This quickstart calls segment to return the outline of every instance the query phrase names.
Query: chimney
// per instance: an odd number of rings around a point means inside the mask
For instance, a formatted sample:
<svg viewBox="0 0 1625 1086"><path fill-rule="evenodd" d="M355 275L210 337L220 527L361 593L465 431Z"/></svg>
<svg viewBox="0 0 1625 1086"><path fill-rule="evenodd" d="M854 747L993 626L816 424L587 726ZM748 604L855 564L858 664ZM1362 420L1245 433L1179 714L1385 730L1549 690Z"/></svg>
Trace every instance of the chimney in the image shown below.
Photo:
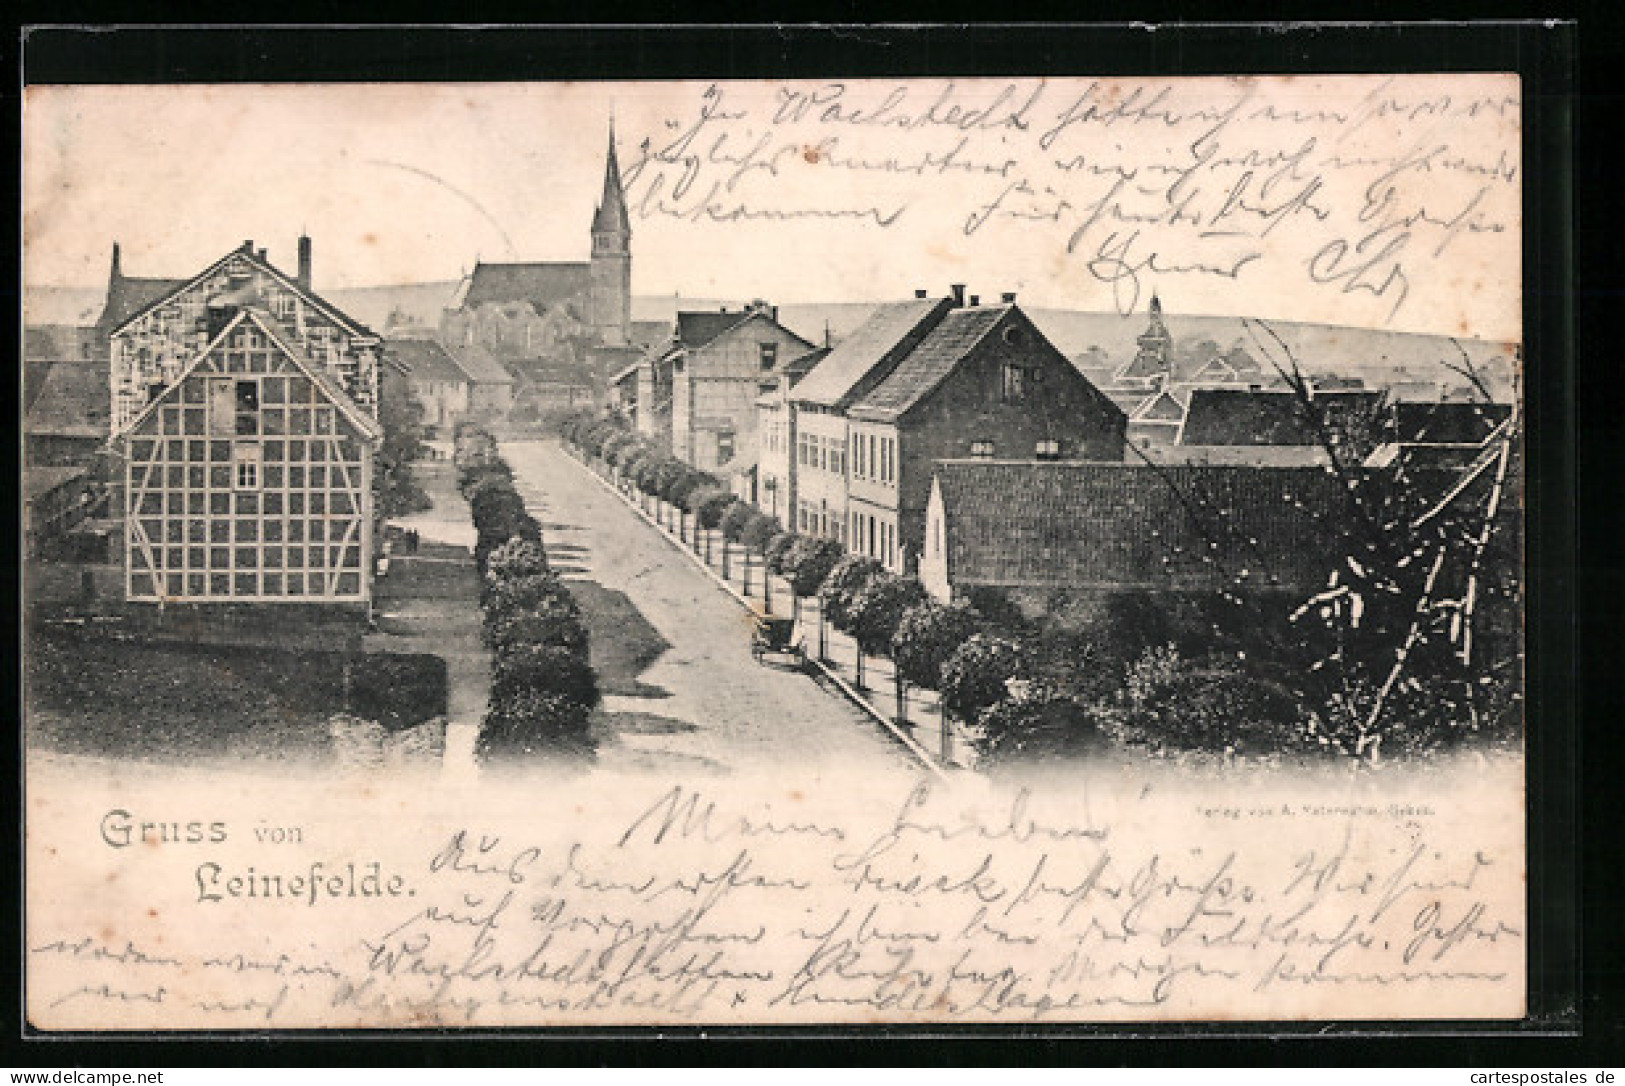
<svg viewBox="0 0 1625 1086"><path fill-rule="evenodd" d="M302 234L298 240L298 263L297 282L304 289L308 291L312 289L312 242L309 236Z"/></svg>
<svg viewBox="0 0 1625 1086"><path fill-rule="evenodd" d="M915 299L926 299L928 296L928 291L922 288L915 290L914 295Z"/></svg>
<svg viewBox="0 0 1625 1086"><path fill-rule="evenodd" d="M977 307L979 304L979 295L970 295L968 302L969 307Z"/></svg>
<svg viewBox="0 0 1625 1086"><path fill-rule="evenodd" d="M966 285L962 283L951 284L951 292L954 304L957 307L963 306L965 302L965 289Z"/></svg>
<svg viewBox="0 0 1625 1086"><path fill-rule="evenodd" d="M257 257L263 262L268 262L268 249L262 247L257 250Z"/></svg>
<svg viewBox="0 0 1625 1086"><path fill-rule="evenodd" d="M1002 303L1007 304L1015 304L1018 295L1014 292L1002 292L1001 299Z"/></svg>
<svg viewBox="0 0 1625 1086"><path fill-rule="evenodd" d="M114 241L112 247L110 274L110 280L120 280L122 277L121 262L121 248L119 242Z"/></svg>
<svg viewBox="0 0 1625 1086"><path fill-rule="evenodd" d="M240 248L240 252L247 254L253 254L254 244L253 239L244 239Z"/></svg>

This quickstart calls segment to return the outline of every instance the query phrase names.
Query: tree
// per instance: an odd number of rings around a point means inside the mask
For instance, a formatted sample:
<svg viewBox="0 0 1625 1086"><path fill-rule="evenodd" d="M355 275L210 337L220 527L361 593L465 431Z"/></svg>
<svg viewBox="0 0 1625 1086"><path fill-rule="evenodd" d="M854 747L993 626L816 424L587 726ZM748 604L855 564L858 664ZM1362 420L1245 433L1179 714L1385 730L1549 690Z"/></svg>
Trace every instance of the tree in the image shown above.
<svg viewBox="0 0 1625 1086"><path fill-rule="evenodd" d="M375 462L374 480L375 510L381 519L407 515L429 509L432 503L413 475L412 463L423 455L422 405L407 390L404 395L390 387L395 382L387 382L378 404L378 421L384 435Z"/></svg>
<svg viewBox="0 0 1625 1086"><path fill-rule="evenodd" d="M884 655L889 651L900 621L906 610L927 598L925 591L916 579L883 571L873 574L863 581L846 605L852 632L858 645L857 662L857 683L863 685L864 654ZM894 670L895 691L898 718L906 717L904 678L899 670Z"/></svg>
<svg viewBox="0 0 1625 1086"><path fill-rule="evenodd" d="M788 531L780 531L769 539L763 550L764 563L771 572L787 575L787 569L784 564L787 557L800 537L796 533Z"/></svg>
<svg viewBox="0 0 1625 1086"><path fill-rule="evenodd" d="M761 515L756 509L747 502L736 500L727 506L718 522L725 539L734 543L741 543L746 529L753 519Z"/></svg>
<svg viewBox="0 0 1625 1086"><path fill-rule="evenodd" d="M940 686L943 666L956 649L978 631L981 622L974 610L962 603L944 605L932 600L922 600L904 610L892 640L892 657L903 680L920 687L935 690Z"/></svg>
<svg viewBox="0 0 1625 1086"><path fill-rule="evenodd" d="M740 542L748 549L765 554L773 540L784 533L783 524L775 517L754 510L740 533Z"/></svg>
<svg viewBox="0 0 1625 1086"><path fill-rule="evenodd" d="M807 598L816 594L834 566L841 559L843 552L839 544L831 540L808 536L800 536L781 562L789 580L792 591L797 598Z"/></svg>
<svg viewBox="0 0 1625 1086"><path fill-rule="evenodd" d="M1086 706L1046 683L1035 682L1005 696L981 713L975 746L985 767L1051 765L1058 761L1073 761L1097 755L1109 745L1096 715Z"/></svg>
<svg viewBox="0 0 1625 1086"><path fill-rule="evenodd" d="M977 633L954 651L942 668L941 693L945 707L957 718L969 722L977 721L983 711L1006 696L1010 680L1028 677L1031 667L1031 653L1023 643L1002 635Z"/></svg>
<svg viewBox="0 0 1625 1086"><path fill-rule="evenodd" d="M866 581L883 571L883 567L873 559L857 555L848 555L832 568L819 591L821 612L830 623L843 632L856 635L850 610L851 603Z"/></svg>

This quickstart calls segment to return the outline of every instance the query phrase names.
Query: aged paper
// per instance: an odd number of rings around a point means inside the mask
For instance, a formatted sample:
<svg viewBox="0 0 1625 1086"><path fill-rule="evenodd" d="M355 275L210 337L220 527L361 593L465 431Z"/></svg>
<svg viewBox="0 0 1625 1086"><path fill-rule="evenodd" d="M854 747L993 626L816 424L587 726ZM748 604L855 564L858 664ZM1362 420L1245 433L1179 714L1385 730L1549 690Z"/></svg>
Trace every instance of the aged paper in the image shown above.
<svg viewBox="0 0 1625 1086"><path fill-rule="evenodd" d="M1509 74L1415 76L471 85L28 87L24 129L25 322L40 332L40 404L73 379L102 412L25 422L30 510L26 797L26 1012L43 1031L709 1025L1022 1023L1519 1018L1525 1007L1524 789L1520 736L1480 728L1488 701L1429 702L1421 662L1435 645L1453 684L1516 691L1522 650L1476 631L1502 528L1516 522L1521 316L1519 81ZM757 318L786 332L747 380L750 417L791 353L842 349L874 309L919 292L1019 311L1151 441L1115 459L1167 481L1154 400L1182 383L1178 369L1134 386L1155 318L1232 392L1377 390L1385 399L1494 406L1492 427L1436 445L1452 479L1405 522L1421 533L1471 499L1476 520L1390 580L1417 587L1371 669L1279 731L1313 750L1255 739L1149 739L1140 692L1170 660L1157 645L1111 666L1082 646L1070 671L1037 614L1063 597L1050 581L1022 619L1047 670L1012 678L985 700L1012 707L1059 682L1106 736L1083 755L1009 759L988 737L999 715L951 724L934 690L894 690L891 641L854 673L854 642L825 622L815 593L795 605L792 665L753 653L752 610L793 613L788 580L762 600L760 565L650 498L546 422L559 408L669 410L726 488L760 484L774 446L769 425L710 426L704 400L652 400L633 378L681 336L682 313ZM458 417L483 420L590 635L597 690L589 762L495 757L479 734L492 690ZM357 343L370 365L400 343L441 343L470 392L451 406L430 383L435 347L399 347L430 433L414 472L431 506L369 521L323 552L286 526L342 514L269 470L299 425L344 427L383 395L335 360ZM357 719L358 654L439 657L445 679L423 736ZM1304 543L1325 569L1289 604L1361 639L1383 605L1360 558ZM286 273L250 303L229 256L180 349L159 365L165 306L190 321L186 291L225 254ZM581 294L479 307L495 266L581 268ZM292 358L219 402L184 391L217 352ZM930 541L904 511L877 561L928 581ZM1306 439L1305 470L1382 472L1425 436L1348 465L1342 442ZM465 350L531 336L506 359L510 400L479 407L480 367ZM1193 679L1213 696L1156 717L1170 727L1252 710L1222 697L1213 660ZM112 456L111 489L53 506L86 463ZM185 442L227 458L188 507ZM1203 454L1213 470L1287 470L1234 451ZM1353 651L1317 660L1299 699ZM311 422L274 398L311 389ZM148 420L179 459L137 444ZM837 477L866 470L843 436ZM831 536L859 548L857 507ZM1228 640L1224 675L1254 673ZM1521 569L1509 569L1495 598L1517 600ZM585 391L548 396L572 365ZM188 438L187 412L227 428Z"/></svg>

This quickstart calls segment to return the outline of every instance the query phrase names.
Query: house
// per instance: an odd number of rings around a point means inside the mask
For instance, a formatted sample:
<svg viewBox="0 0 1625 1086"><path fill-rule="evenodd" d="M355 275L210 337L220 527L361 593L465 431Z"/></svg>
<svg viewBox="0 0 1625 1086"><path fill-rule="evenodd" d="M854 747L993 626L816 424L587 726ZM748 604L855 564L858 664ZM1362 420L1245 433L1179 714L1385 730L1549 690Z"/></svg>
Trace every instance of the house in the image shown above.
<svg viewBox="0 0 1625 1086"><path fill-rule="evenodd" d="M37 364L26 371L25 384L35 386L25 390L25 410L23 420L25 464L29 470L39 467L87 466L108 439L110 400L106 368L99 362L65 361L44 366Z"/></svg>
<svg viewBox="0 0 1625 1086"><path fill-rule="evenodd" d="M640 429L646 403L654 405L670 382L670 446L674 455L701 470L726 474L741 451L756 449L757 399L775 385L778 365L790 355L803 355L814 346L778 322L776 308L758 300L741 311L679 312L673 336L664 350L644 360L638 393Z"/></svg>
<svg viewBox="0 0 1625 1086"><path fill-rule="evenodd" d="M34 559L48 554L82 524L98 508L99 492L88 472L80 467L30 467L24 473L24 522L25 558Z"/></svg>
<svg viewBox="0 0 1625 1086"><path fill-rule="evenodd" d="M1164 389L1156 390L1139 402L1128 414L1127 441L1135 447L1178 445L1180 432L1183 427L1190 394L1188 389Z"/></svg>
<svg viewBox="0 0 1625 1086"><path fill-rule="evenodd" d="M458 419L469 413L471 402L469 377L440 343L429 335L392 337L387 343L386 352L405 372L411 396L422 408L422 424L437 434L446 434Z"/></svg>
<svg viewBox="0 0 1625 1086"><path fill-rule="evenodd" d="M851 440L848 410L916 349L956 305L952 298L931 299L921 289L912 300L881 304L794 387L784 419L781 445L789 450L783 504L785 523L791 530L830 538L878 559L898 555L898 545L889 520L860 535L849 515L850 492L860 479L880 478L882 462L893 465L895 451L862 449L865 472L861 477L848 461L848 450L858 453Z"/></svg>
<svg viewBox="0 0 1625 1086"><path fill-rule="evenodd" d="M1014 295L1006 294L1001 305L954 305L906 353L846 409L847 445L835 451L850 477L846 514L850 550L873 556L896 571L912 572L923 549L926 510L935 461L960 458L1034 457L1046 460L1122 460L1127 419L1122 410L1089 382L1016 305ZM818 369L802 384L816 380Z"/></svg>
<svg viewBox="0 0 1625 1086"><path fill-rule="evenodd" d="M757 399L757 445L753 479L736 487L735 493L785 524L794 505L797 466L794 454L795 444L793 417L796 410L791 400L791 394L806 376L834 351L830 346L824 346L782 362L774 374L770 389Z"/></svg>
<svg viewBox="0 0 1625 1086"><path fill-rule="evenodd" d="M631 230L611 127L606 155L602 195L590 222L591 251L588 262L477 263L441 320L442 341L454 349L478 345L499 361L572 355L579 346L625 347L635 342L631 311Z"/></svg>
<svg viewBox="0 0 1625 1086"><path fill-rule="evenodd" d="M489 418L500 418L506 415L514 403L515 378L512 372L480 343L450 345L447 349L449 356L466 377L469 388L469 410L472 414Z"/></svg>
<svg viewBox="0 0 1625 1086"><path fill-rule="evenodd" d="M153 603L316 603L364 607L370 600L373 526L372 459L383 434L376 419L380 390L390 387L378 337L309 290L309 242L301 243L300 276L286 277L249 241L200 273L131 314L113 330L110 343L114 446L123 458L126 598Z"/></svg>
<svg viewBox="0 0 1625 1086"><path fill-rule="evenodd" d="M1347 519L1342 481L1324 469L1181 465L1159 468L1122 463L944 460L936 465L925 515L925 544L919 567L920 580L932 595L945 602L978 588L999 588L1028 609L1038 608L1053 592L1106 593L1127 588L1155 592L1200 589L1299 593L1323 586Z"/></svg>

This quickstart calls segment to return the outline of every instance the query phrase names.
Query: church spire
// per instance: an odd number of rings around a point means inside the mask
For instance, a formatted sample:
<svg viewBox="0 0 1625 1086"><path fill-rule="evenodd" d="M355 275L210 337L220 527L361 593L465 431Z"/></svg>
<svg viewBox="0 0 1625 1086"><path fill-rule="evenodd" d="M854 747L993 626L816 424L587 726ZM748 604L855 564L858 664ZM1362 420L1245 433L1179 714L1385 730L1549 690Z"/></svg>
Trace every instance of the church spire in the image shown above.
<svg viewBox="0 0 1625 1086"><path fill-rule="evenodd" d="M617 235L624 240L630 240L631 230L616 153L613 117L610 122L603 191L600 203L596 209L592 227L596 243L599 235Z"/></svg>

